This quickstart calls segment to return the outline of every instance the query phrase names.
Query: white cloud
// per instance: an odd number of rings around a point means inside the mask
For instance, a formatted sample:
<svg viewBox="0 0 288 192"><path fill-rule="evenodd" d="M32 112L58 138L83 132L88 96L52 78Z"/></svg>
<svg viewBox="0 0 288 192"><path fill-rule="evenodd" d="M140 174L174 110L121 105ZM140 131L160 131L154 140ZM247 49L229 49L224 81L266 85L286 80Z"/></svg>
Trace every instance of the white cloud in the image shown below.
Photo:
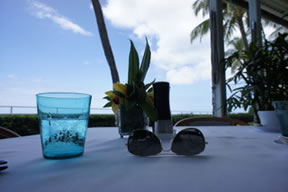
<svg viewBox="0 0 288 192"><path fill-rule="evenodd" d="M41 19L48 19L59 26L63 29L65 30L69 30L75 33L81 34L82 35L89 36L93 35L92 33L86 30L80 26L74 23L69 19L65 17L58 13L59 12L51 7L50 7L43 3L36 1L29 1L32 9L31 10L33 15Z"/></svg>
<svg viewBox="0 0 288 192"><path fill-rule="evenodd" d="M201 64L193 66L182 66L178 68L172 69L167 72L167 80L172 83L175 84L190 84L193 82L197 82L197 81L210 79L211 73L211 69L210 67L206 67L205 63L203 64Z"/></svg>
<svg viewBox="0 0 288 192"><path fill-rule="evenodd" d="M166 79L172 83L183 84L189 84L194 83L200 80L207 80L211 78L210 65L210 51L208 37L202 39L202 45L196 40L191 46L190 39L190 31L203 19L195 18L192 7L194 0L183 0L179 1L171 0L144 0L109 0L103 9L104 15L111 23L117 27L127 28L131 29L136 37L141 39L145 36L151 37L156 39L156 48L152 53L152 62L161 69L166 71Z"/></svg>

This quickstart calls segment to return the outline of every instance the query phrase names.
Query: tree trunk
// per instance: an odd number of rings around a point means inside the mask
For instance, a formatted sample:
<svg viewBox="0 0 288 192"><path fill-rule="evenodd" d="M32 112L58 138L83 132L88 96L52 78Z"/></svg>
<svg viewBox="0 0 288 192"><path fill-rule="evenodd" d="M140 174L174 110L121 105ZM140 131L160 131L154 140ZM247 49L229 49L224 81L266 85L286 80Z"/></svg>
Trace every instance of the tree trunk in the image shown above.
<svg viewBox="0 0 288 192"><path fill-rule="evenodd" d="M96 18L96 19L98 26L99 33L102 44L104 50L105 56L109 66L112 78L112 82L115 83L120 81L117 69L114 58L111 46L109 40L106 28L102 10L99 0L92 0L92 3L93 5Z"/></svg>
<svg viewBox="0 0 288 192"><path fill-rule="evenodd" d="M244 24L242 19L243 15L241 17L237 15L235 16L237 21L237 22L239 26L240 31L243 42L243 43L245 50L248 50L248 43L247 36L245 30Z"/></svg>

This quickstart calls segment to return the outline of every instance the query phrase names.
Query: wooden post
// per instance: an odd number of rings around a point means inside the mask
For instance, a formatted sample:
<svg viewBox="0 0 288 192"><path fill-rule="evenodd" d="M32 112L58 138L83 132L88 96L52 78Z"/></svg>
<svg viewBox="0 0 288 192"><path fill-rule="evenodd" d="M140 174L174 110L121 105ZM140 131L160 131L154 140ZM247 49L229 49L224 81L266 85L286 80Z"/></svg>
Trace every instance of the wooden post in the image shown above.
<svg viewBox="0 0 288 192"><path fill-rule="evenodd" d="M253 42L257 42L260 47L261 45L261 24L260 7L260 1L258 0L249 0L249 20L251 32L252 40Z"/></svg>
<svg viewBox="0 0 288 192"><path fill-rule="evenodd" d="M213 112L213 116L219 117L223 117L227 115L226 98L226 91L225 80L226 82L225 73L225 67L222 62L224 58L224 38L223 31L222 0L209 0L210 18L211 43L211 53L212 75L212 98Z"/></svg>

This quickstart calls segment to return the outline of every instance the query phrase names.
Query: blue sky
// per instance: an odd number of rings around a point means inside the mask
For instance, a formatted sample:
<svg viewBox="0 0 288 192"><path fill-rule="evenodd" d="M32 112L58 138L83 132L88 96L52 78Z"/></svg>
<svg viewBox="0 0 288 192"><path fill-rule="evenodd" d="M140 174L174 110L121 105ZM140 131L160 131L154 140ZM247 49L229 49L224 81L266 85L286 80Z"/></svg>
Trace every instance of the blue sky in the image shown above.
<svg viewBox="0 0 288 192"><path fill-rule="evenodd" d="M8 0L0 2L0 23L1 27L0 44L0 105L12 105L35 106L35 94L40 92L57 91L87 92L93 96L92 107L100 108L107 102L103 98L104 92L112 88L112 82L109 69L101 45L94 13L92 9L90 0ZM146 78L147 83L153 80L170 82L170 102L172 111L196 111L211 112L212 108L211 101L210 52L209 35L203 39L201 44L197 41L191 45L189 36L191 31L204 18L194 16L192 8L193 0L163 0L159 1L151 0L144 1L138 0L109 0L101 1L103 8L110 40L122 84L126 83L128 67L129 39L133 40L138 51L142 54L145 44L145 35L149 39L152 49L152 58L151 65Z"/></svg>

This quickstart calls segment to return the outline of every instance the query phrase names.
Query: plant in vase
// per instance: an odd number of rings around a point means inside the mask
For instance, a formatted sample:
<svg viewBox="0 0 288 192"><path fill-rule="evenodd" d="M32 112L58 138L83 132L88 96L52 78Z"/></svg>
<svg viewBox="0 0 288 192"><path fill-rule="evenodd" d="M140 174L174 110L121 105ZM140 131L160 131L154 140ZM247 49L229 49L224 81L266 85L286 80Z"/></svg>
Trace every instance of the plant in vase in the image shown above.
<svg viewBox="0 0 288 192"><path fill-rule="evenodd" d="M256 116L260 114L261 116L263 111L269 111L273 110L272 101L284 100L288 98L288 74L288 33L283 34L279 34L277 38L273 41L265 40L262 47L258 47L255 43L251 43L248 50L237 51L225 59L226 67L231 67L235 61L239 64L234 75L227 80L227 86L233 94L227 99L228 111L237 108L244 108L245 110L249 107L253 108ZM269 118L266 117L262 120L260 115L260 120L263 125L271 123L265 121ZM232 81L236 86L235 88L231 88ZM275 113L274 116L276 118Z"/></svg>
<svg viewBox="0 0 288 192"><path fill-rule="evenodd" d="M128 77L128 81L126 84L122 84L119 82L113 84L113 90L107 91L104 98L108 100L108 103L103 107L111 107L116 116L118 123L120 136L129 135L133 130L138 129L144 129L146 125L146 115L153 121L157 120L157 115L154 106L153 91L151 86L153 82L148 84L144 84L144 80L150 65L151 53L149 45L146 39L146 45L143 57L140 65L139 57L134 45L132 41L129 42L131 43L129 57Z"/></svg>

